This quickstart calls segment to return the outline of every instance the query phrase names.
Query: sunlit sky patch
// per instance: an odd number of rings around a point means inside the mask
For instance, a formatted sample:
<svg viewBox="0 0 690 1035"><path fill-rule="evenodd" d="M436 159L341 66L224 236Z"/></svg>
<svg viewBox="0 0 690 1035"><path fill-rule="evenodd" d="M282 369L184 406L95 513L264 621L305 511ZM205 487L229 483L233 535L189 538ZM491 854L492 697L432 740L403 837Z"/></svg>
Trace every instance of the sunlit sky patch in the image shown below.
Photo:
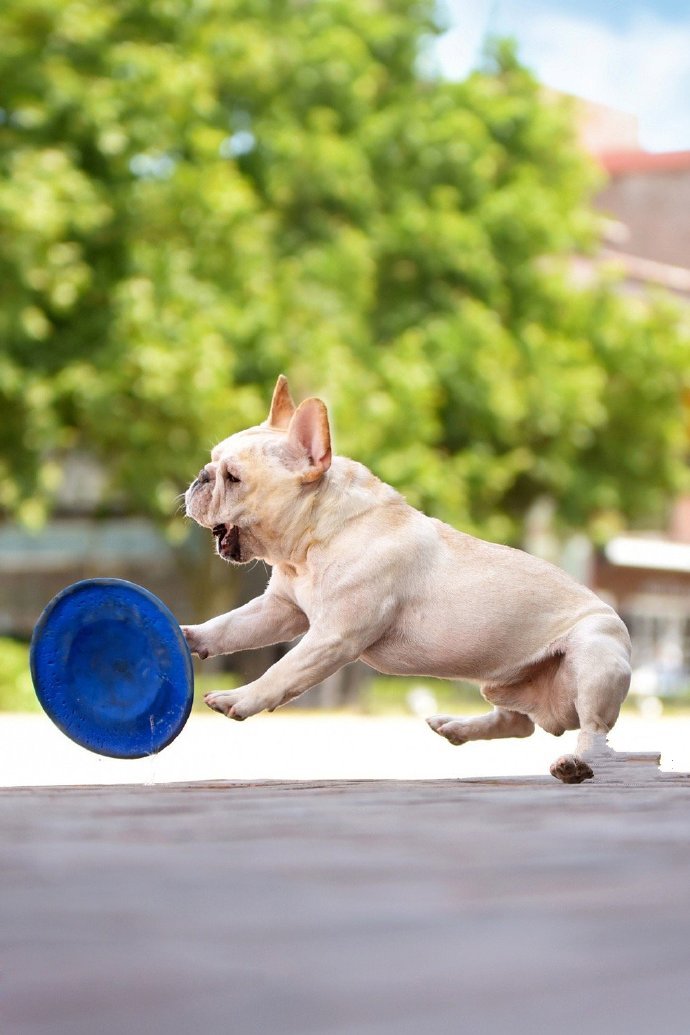
<svg viewBox="0 0 690 1035"><path fill-rule="evenodd" d="M685 0L495 0L445 0L449 30L440 38L435 51L443 73L452 78L461 78L480 61L484 40L491 35L512 36L517 40L520 57L546 85L632 113L639 118L641 146L655 151L690 149L690 4Z"/></svg>

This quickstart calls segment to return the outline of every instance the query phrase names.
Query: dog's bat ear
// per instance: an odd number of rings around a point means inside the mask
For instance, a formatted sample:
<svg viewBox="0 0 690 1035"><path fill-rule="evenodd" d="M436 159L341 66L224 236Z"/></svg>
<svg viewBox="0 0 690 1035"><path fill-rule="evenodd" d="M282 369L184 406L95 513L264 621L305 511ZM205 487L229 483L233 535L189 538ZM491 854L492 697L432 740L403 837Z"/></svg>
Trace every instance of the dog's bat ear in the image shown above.
<svg viewBox="0 0 690 1035"><path fill-rule="evenodd" d="M273 395L269 416L265 424L269 427L281 430L287 430L296 408L290 393L287 378L281 374L277 380Z"/></svg>
<svg viewBox="0 0 690 1035"><path fill-rule="evenodd" d="M317 398L309 398L300 404L292 417L288 430L288 443L304 461L304 468L302 472L302 482L313 482L322 477L331 465L332 455L329 422L325 404Z"/></svg>

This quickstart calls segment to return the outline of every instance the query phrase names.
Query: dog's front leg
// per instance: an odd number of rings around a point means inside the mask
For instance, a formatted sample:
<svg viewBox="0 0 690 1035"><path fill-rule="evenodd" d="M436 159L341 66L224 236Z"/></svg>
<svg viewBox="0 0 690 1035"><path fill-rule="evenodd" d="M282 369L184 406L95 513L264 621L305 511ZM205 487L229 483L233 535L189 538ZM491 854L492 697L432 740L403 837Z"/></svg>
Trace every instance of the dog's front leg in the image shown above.
<svg viewBox="0 0 690 1035"><path fill-rule="evenodd" d="M271 711L288 702L334 673L347 663L356 659L367 646L355 638L331 633L327 634L313 626L298 644L258 679L234 691L208 693L205 697L206 702L211 708L237 720L242 720L265 709Z"/></svg>
<svg viewBox="0 0 690 1035"><path fill-rule="evenodd" d="M202 624L181 627L191 651L203 659L220 654L228 654L247 649L254 649L280 642L290 641L306 631L308 624L306 616L295 604L268 589L262 596L231 612L216 617Z"/></svg>

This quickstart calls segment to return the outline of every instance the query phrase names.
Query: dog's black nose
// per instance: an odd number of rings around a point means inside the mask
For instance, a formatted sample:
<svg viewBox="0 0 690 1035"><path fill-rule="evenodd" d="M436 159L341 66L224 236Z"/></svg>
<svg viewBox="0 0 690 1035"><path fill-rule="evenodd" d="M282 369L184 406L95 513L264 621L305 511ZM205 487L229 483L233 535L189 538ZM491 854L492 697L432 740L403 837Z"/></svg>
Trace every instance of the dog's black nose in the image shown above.
<svg viewBox="0 0 690 1035"><path fill-rule="evenodd" d="M210 474L206 468L202 468L197 478L197 482L200 484L204 484L210 482L211 478Z"/></svg>

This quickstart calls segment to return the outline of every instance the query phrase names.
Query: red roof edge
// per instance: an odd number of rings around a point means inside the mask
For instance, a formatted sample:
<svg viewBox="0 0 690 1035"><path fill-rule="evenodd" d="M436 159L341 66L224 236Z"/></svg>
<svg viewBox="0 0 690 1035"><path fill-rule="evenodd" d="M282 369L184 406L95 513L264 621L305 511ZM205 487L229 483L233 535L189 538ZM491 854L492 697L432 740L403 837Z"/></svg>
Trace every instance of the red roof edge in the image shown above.
<svg viewBox="0 0 690 1035"><path fill-rule="evenodd" d="M654 153L641 150L632 150L628 151L616 151L599 153L595 157L610 175L614 176L640 172L670 172L684 170L690 170L690 151L681 151Z"/></svg>

